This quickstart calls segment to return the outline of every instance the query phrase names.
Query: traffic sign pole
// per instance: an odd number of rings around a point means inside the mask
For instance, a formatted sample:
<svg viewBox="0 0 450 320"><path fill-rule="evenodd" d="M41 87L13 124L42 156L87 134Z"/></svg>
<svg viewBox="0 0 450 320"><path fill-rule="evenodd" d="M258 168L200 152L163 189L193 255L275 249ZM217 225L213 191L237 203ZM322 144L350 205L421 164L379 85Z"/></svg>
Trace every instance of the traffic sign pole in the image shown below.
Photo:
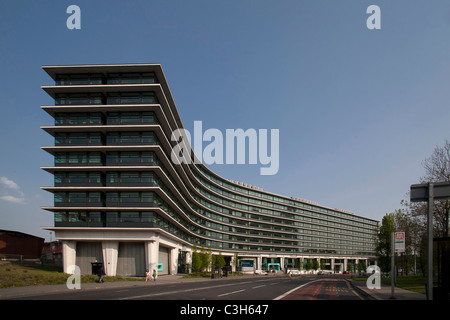
<svg viewBox="0 0 450 320"><path fill-rule="evenodd" d="M395 286L394 285L394 276L395 270L394 272L395 264L395 260L394 262L395 254L395 239L394 232L392 232L391 235L391 299L394 299Z"/></svg>
<svg viewBox="0 0 450 320"><path fill-rule="evenodd" d="M428 200L428 248L427 261L428 267L427 278L428 300L433 300L433 221L434 199L434 186L431 182L428 187L428 193L429 191Z"/></svg>

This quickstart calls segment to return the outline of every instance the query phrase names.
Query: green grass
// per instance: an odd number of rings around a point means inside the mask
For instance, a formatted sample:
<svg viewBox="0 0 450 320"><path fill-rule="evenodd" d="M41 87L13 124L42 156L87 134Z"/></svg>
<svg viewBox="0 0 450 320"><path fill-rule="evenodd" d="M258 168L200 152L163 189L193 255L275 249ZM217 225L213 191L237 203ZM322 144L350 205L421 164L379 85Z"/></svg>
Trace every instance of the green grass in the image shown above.
<svg viewBox="0 0 450 320"><path fill-rule="evenodd" d="M426 278L422 276L419 276L410 275L406 276L399 276L394 286L404 289L416 292L425 294L426 292L425 286L426 282ZM390 287L391 283L391 278L386 278L382 277L381 280L382 284L389 285ZM354 280L365 281L367 280L367 277L360 277L356 278L353 278Z"/></svg>
<svg viewBox="0 0 450 320"><path fill-rule="evenodd" d="M65 284L70 275L64 273L57 267L46 267L37 265L35 266L29 266L7 263L9 264L0 264L0 288L18 287L36 285L44 285ZM116 281L129 281L144 280L139 278L111 277L104 276L104 280L109 282ZM81 282L84 283L94 282L98 281L98 276L90 275L81 275Z"/></svg>
<svg viewBox="0 0 450 320"><path fill-rule="evenodd" d="M426 282L426 278L422 276L418 276L410 275L408 276L398 276L395 285L397 287L404 289L421 293L425 294L426 292L425 286ZM382 278L382 283L389 285L391 285L391 279L389 278Z"/></svg>

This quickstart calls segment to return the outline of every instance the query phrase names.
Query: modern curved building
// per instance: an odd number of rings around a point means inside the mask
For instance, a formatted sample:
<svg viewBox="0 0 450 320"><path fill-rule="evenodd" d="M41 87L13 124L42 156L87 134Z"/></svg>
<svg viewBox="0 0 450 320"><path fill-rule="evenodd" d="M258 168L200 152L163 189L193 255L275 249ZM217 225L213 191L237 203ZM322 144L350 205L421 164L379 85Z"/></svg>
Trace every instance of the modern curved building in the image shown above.
<svg viewBox="0 0 450 320"><path fill-rule="evenodd" d="M90 273L92 261L103 262L107 275L144 275L146 269L158 269L160 274L173 274L186 271L191 263L193 248L211 248L213 254L221 253L229 264L249 271L268 268L300 267L312 259L320 261L321 267L335 271L343 271L359 263L368 264L370 259L375 259L375 231L379 222L343 210L333 209L305 200L278 195L241 183L233 182L219 176L202 164L174 164L171 160L171 151L175 144L170 138L173 131L183 126L161 66L157 64L123 64L119 65L88 65L42 66L56 83L42 87L55 101L54 105L41 107L54 118L54 125L41 127L55 138L55 145L41 148L54 156L54 165L42 168L54 175L54 186L42 188L54 194L54 205L42 208L54 213L54 226L44 228L54 231L57 239L63 241L64 271L77 264L83 273Z"/></svg>

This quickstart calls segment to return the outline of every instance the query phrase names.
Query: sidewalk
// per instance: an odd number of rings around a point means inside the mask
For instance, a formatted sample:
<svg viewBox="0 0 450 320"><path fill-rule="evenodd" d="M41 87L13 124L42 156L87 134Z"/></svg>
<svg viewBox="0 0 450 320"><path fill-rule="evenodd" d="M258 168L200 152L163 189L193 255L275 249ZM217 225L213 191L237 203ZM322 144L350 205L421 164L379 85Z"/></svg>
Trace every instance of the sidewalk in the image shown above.
<svg viewBox="0 0 450 320"><path fill-rule="evenodd" d="M369 289L367 286L366 281L360 281L349 279L348 280L353 287L360 292L369 296L375 300L426 300L426 295L412 291L411 291L396 287L394 289L394 298L392 298L392 290L391 286L382 284L380 289Z"/></svg>
<svg viewBox="0 0 450 320"><path fill-rule="evenodd" d="M116 288L140 286L152 286L162 284L172 284L190 282L215 281L209 278L183 278L183 275L160 275L155 282L145 282L144 279L133 281L122 281L110 282L106 281L102 283L81 283L81 289L75 291L92 290L98 290L104 288ZM0 288L0 299L22 298L31 297L35 295L50 294L60 293L69 291L66 284L61 284L59 285L41 285L6 288ZM220 280L232 279L237 277L225 277ZM249 276L244 275L238 277L242 278ZM251 277L255 277L252 274Z"/></svg>

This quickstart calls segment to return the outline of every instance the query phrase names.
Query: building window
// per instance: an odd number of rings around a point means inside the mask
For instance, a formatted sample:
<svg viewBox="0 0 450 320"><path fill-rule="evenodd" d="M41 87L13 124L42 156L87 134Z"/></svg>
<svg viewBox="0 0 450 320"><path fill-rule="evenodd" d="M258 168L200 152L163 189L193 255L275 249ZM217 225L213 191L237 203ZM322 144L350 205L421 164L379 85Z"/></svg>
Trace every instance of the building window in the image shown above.
<svg viewBox="0 0 450 320"><path fill-rule="evenodd" d="M157 80L155 75L152 71L148 73L112 73L108 74L107 81L108 84L150 84L157 83Z"/></svg>
<svg viewBox="0 0 450 320"><path fill-rule="evenodd" d="M154 92L140 92L135 93L129 92L124 92L120 93L108 93L107 98L107 105L116 104L153 104L158 103Z"/></svg>
<svg viewBox="0 0 450 320"><path fill-rule="evenodd" d="M111 112L107 113L107 119L106 121L108 125L122 125L153 124L157 124L156 116L155 116L154 112L148 111L150 112Z"/></svg>
<svg viewBox="0 0 450 320"><path fill-rule="evenodd" d="M102 74L60 74L55 77L57 78L56 79L55 84L58 85L89 85L87 84L94 85L103 84L104 82Z"/></svg>
<svg viewBox="0 0 450 320"><path fill-rule="evenodd" d="M139 212L121 212L120 217L120 222L126 223L130 223L130 222L134 223L138 223L139 221Z"/></svg>
<svg viewBox="0 0 450 320"><path fill-rule="evenodd" d="M55 105L99 105L103 103L103 98L102 94L98 93L75 93L73 94L56 94L55 97Z"/></svg>
<svg viewBox="0 0 450 320"><path fill-rule="evenodd" d="M146 144L150 145L157 144L157 139L153 132L111 132L113 133L108 133L107 138L107 145L135 145Z"/></svg>

